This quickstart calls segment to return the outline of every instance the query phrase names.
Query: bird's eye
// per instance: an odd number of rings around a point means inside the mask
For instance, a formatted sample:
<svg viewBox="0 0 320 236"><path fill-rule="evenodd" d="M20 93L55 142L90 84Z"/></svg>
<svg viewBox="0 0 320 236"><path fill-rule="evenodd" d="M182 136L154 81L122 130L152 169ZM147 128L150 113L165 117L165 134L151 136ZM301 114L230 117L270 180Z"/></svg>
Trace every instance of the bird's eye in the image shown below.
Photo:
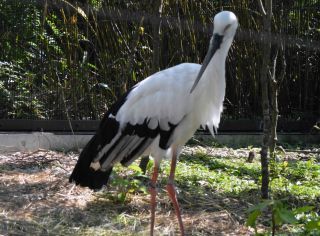
<svg viewBox="0 0 320 236"><path fill-rule="evenodd" d="M224 32L225 32L229 29L227 28L230 28L231 24L229 24L224 28Z"/></svg>

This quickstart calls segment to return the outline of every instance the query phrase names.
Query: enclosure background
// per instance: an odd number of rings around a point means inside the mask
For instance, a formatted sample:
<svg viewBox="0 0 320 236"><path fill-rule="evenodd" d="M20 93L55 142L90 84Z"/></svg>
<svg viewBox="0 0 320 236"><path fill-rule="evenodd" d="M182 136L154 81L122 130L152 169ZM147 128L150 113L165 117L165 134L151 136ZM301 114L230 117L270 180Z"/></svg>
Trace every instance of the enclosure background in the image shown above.
<svg viewBox="0 0 320 236"><path fill-rule="evenodd" d="M227 60L227 88L223 119L261 119L261 109L259 80L262 38L262 20L256 1L233 0L221 1L203 0L199 1L169 0L164 1L159 14L160 1L122 1L108 0L74 1L0 0L0 119L73 119L77 120L100 119L106 110L119 96L136 83L154 72L184 62L192 62L201 63L205 55L212 32L212 17L222 9L233 11L239 17L240 26ZM284 48L278 55L277 76L285 69L284 80L279 81L279 101L280 117L291 120L315 119L319 117L320 105L319 61L320 51L320 2L315 0L297 1L274 1L274 14L272 34L272 48L273 56L282 44ZM286 67L282 61L282 53L285 59Z"/></svg>

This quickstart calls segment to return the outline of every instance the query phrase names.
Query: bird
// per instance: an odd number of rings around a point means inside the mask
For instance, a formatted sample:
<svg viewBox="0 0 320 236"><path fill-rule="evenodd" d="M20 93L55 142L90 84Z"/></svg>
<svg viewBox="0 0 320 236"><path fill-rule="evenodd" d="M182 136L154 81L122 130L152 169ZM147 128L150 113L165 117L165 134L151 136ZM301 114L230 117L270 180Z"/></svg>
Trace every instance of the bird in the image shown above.
<svg viewBox="0 0 320 236"><path fill-rule="evenodd" d="M99 189L106 185L114 165L119 162L124 166L128 166L140 156L151 156L154 161L153 172L149 186L151 211L150 228L150 236L154 233L156 199L157 191L156 187L159 171L160 163L163 158L171 158L170 173L166 187L167 193L173 205L178 221L181 235L185 235L184 227L178 202L174 183L176 164L183 147L199 127L207 128L213 136L219 124L224 101L226 84L225 77L225 65L227 56L238 27L238 19L232 11L223 11L216 14L213 19L213 33L210 40L209 48L202 65L194 63L182 63L153 74L135 85L110 107L103 117L95 134L81 152L69 180L77 185L94 189Z"/></svg>

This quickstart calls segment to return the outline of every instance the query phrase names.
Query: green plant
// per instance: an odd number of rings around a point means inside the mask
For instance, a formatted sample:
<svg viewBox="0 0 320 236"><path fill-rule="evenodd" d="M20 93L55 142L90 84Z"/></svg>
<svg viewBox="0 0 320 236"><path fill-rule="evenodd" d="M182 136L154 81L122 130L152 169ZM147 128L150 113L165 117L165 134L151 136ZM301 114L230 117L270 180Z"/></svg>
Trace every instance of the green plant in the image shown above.
<svg viewBox="0 0 320 236"><path fill-rule="evenodd" d="M314 211L314 207L310 206L306 206L295 209L294 211L293 211L295 215L299 222L300 223L304 226L303 227L301 231L304 235L319 235L320 231L320 217L318 213Z"/></svg>
<svg viewBox="0 0 320 236"><path fill-rule="evenodd" d="M2 118L32 118L36 119L44 117L43 102L34 94L30 91L37 91L37 87L34 82L35 75L29 72L25 72L21 66L17 63L3 62L0 61L0 105L1 109L0 114Z"/></svg>
<svg viewBox="0 0 320 236"><path fill-rule="evenodd" d="M62 110L61 91L56 91L60 81L64 91L66 102L71 118L78 119L99 119L109 105L123 92L139 81L152 73L155 38L153 32L155 18L153 6L142 1L113 1L91 0L82 5L79 1L60 1L58 8L51 0L43 4L35 0L24 1L12 0L0 0L1 45L0 60L19 65L24 73L33 75L32 82L33 86L32 95L42 101L42 107L38 108L44 117L50 119L66 119ZM312 112L317 116L317 94L319 94L318 77L318 50L312 50L312 40L317 41L320 35L318 20L318 2L314 0L304 1L279 2L274 9L275 38L279 33L285 37L289 35L306 38L306 43L292 43L289 37L284 55L289 69L280 87L279 109L282 116L294 120L308 119ZM164 1L162 11L163 23L159 34L160 52L159 70L183 62L193 62L200 63L204 57L210 35L211 16L221 9L234 11L240 19L241 30L259 31L262 25L255 1L204 1ZM259 100L260 87L258 83L260 68L258 63L261 59L258 40L253 40L252 35L259 38L260 34L239 34L241 38L234 44L227 65L227 86L224 116L231 119L244 118L261 118L261 110ZM9 107L13 117L26 118L29 113L29 104L20 105L15 108ZM112 92L94 89L99 83L107 84ZM310 44L310 48L301 46ZM285 31L279 32L281 27ZM80 45L85 41L86 45Z"/></svg>
<svg viewBox="0 0 320 236"><path fill-rule="evenodd" d="M278 227L285 223L294 224L298 221L295 216L293 211L288 210L288 209L283 203L283 201L279 200L265 200L260 203L248 209L249 215L247 220L246 225L254 228L257 235L257 218L262 215L263 211L267 211L271 212L271 217L270 222L271 220L272 235L275 235L277 228Z"/></svg>
<svg viewBox="0 0 320 236"><path fill-rule="evenodd" d="M305 206L297 208L292 210L287 207L285 203L286 199L280 200L265 200L249 208L248 211L249 214L246 223L246 225L254 228L257 235L259 235L257 231L257 221L259 217L267 217L271 227L271 234L275 235L276 231L284 224L294 225L302 227L300 231L301 233L305 233L309 235L312 235L320 232L320 218L317 213L312 211L315 208L312 206Z"/></svg>
<svg viewBox="0 0 320 236"><path fill-rule="evenodd" d="M138 192L145 194L147 194L147 189L142 179L145 179L146 177L147 176L143 175L142 171L138 165L134 164L133 164L128 167L129 171L126 173L126 177L125 178L114 172L113 177L110 183L110 185L116 188L116 191L109 193L107 193L107 198L116 203L120 203L123 204L127 201L129 200L129 195Z"/></svg>

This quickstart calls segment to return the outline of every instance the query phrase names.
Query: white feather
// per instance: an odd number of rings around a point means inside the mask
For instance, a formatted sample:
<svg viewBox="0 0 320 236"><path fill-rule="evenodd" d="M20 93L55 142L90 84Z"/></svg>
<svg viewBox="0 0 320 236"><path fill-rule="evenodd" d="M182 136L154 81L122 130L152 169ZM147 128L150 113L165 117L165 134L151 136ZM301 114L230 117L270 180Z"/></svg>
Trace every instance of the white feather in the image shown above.
<svg viewBox="0 0 320 236"><path fill-rule="evenodd" d="M150 154L156 158L161 158L170 155L173 146L177 150L181 150L182 147L200 126L207 127L213 136L219 125L225 94L225 62L227 54L232 42L238 24L235 15L230 12L223 12L216 15L214 22L214 34L218 35L222 35L222 42L219 47L215 52L192 93L190 91L193 86L200 71L201 65L193 63L184 63L167 69L154 74L137 84L129 93L125 101L120 108L114 118L120 123L120 130L124 130L129 123L132 125L143 124L146 120L148 129L156 129L159 125L161 130L168 131L172 127L169 125L177 125L168 142L169 146L167 150L159 148L160 136L155 137L151 144L147 143L148 147L144 154ZM131 150L132 148L125 148L126 143L123 140L112 152L112 161L118 161L126 155L121 150ZM110 144L106 145L99 154L95 161L100 159L105 151L116 141L112 140ZM103 163L103 167L107 167L111 163ZM118 139L121 131L119 132L114 139ZM120 153L120 157L116 156Z"/></svg>

